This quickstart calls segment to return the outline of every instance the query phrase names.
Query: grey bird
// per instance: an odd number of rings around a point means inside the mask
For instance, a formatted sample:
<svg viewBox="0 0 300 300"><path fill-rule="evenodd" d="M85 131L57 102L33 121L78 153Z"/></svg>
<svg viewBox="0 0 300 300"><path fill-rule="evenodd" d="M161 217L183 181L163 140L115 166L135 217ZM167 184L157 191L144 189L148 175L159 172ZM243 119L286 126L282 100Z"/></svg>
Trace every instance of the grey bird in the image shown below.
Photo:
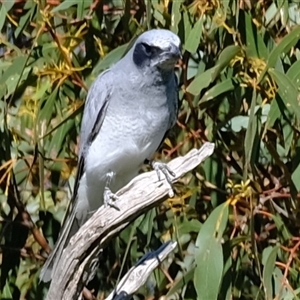
<svg viewBox="0 0 300 300"><path fill-rule="evenodd" d="M137 175L145 160L151 160L155 152L163 141L167 132L176 123L178 108L178 86L174 68L181 55L180 50L180 38L169 30L156 29L148 31L139 36L132 47L124 57L109 69L100 74L92 85L88 93L83 115L80 138L78 170L70 206L58 240L53 250L47 260L40 274L40 279L46 282L51 280L51 272L55 269L63 250L70 239L94 211L104 204L114 205L115 193ZM157 171L161 170L168 177L164 164L156 163L152 165Z"/></svg>

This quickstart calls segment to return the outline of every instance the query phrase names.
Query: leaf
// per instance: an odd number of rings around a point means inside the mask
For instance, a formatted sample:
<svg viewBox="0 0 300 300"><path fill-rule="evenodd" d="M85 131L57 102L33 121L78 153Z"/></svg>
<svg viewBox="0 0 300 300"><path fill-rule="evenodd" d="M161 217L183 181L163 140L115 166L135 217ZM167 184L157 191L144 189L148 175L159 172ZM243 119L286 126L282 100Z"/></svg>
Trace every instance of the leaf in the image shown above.
<svg viewBox="0 0 300 300"><path fill-rule="evenodd" d="M174 1L172 7L171 22L171 26L170 30L175 33L178 34L178 28L179 22L180 22L182 17L181 10L181 6L184 1L185 0L177 0L179 1Z"/></svg>
<svg viewBox="0 0 300 300"><path fill-rule="evenodd" d="M34 95L33 93L32 100L37 101L41 99L42 99L46 92L51 86L51 83L49 79L45 79L47 80L43 82L38 88L35 93Z"/></svg>
<svg viewBox="0 0 300 300"><path fill-rule="evenodd" d="M32 4L31 8L21 17L17 28L16 29L14 33L15 38L18 38L20 34L24 31L25 27L29 24L30 21L33 17L36 12L37 9L36 8L37 4L32 1ZM31 1L27 1L30 2L31 2Z"/></svg>
<svg viewBox="0 0 300 300"><path fill-rule="evenodd" d="M256 92L254 89L253 93L251 103L249 119L248 127L247 128L244 142L245 162L246 166L244 170L245 174L244 177L247 177L247 169L249 165L254 163L252 156L255 150L256 150L255 143L254 143L258 133L258 123L257 116L255 113L256 103L257 99L256 96Z"/></svg>
<svg viewBox="0 0 300 300"><path fill-rule="evenodd" d="M273 298L273 286L272 282L273 272L275 268L275 264L278 250L279 246L274 246L276 247L269 247L264 250L263 255L263 259L265 260L263 272L263 282L265 291L265 295L267 300L272 300Z"/></svg>
<svg viewBox="0 0 300 300"><path fill-rule="evenodd" d="M3 297L2 299L13 299L13 295L8 281L6 281L6 283L1 294L2 298Z"/></svg>
<svg viewBox="0 0 300 300"><path fill-rule="evenodd" d="M292 82L299 91L300 85L300 60L299 60L294 63L293 63L286 73L286 75Z"/></svg>
<svg viewBox="0 0 300 300"><path fill-rule="evenodd" d="M39 137L43 137L45 134L51 118L54 111L54 105L57 98L58 90L58 88L56 88L56 89L52 91L52 93L48 96L46 100L42 101L43 100L40 100L40 104L39 121L39 126L40 130L39 133Z"/></svg>
<svg viewBox="0 0 300 300"><path fill-rule="evenodd" d="M223 253L221 244L221 240L228 220L228 203L226 202L217 207L211 214L202 226L197 238L196 243L195 257L196 265L194 277L194 284L198 297L197 299L208 299L213 300L218 298L218 292L220 287L223 270Z"/></svg>
<svg viewBox="0 0 300 300"><path fill-rule="evenodd" d="M272 215L272 218L275 224L278 231L283 237L285 241L287 241L293 237L287 228L280 215Z"/></svg>
<svg viewBox="0 0 300 300"><path fill-rule="evenodd" d="M86 5L85 5L86 0L84 1L78 1L77 4L77 17L79 20L83 19L84 13L84 9Z"/></svg>
<svg viewBox="0 0 300 300"><path fill-rule="evenodd" d="M68 8L77 4L78 4L79 1L77 0L66 0L64 1L60 4L51 10L52 13L58 12L64 10L68 9Z"/></svg>
<svg viewBox="0 0 300 300"><path fill-rule="evenodd" d="M264 43L263 39L261 35L253 24L251 16L247 13L245 13L245 27L246 35L247 49L246 47L247 56L264 58L266 60L268 56L268 51Z"/></svg>
<svg viewBox="0 0 300 300"><path fill-rule="evenodd" d="M206 248L206 251L201 252L200 251L196 257L197 267L195 268L194 281L196 291L198 296L197 299L202 300L200 299L207 300L205 299L218 300L218 293L220 286L223 270L223 257L222 246L214 239L212 239Z"/></svg>
<svg viewBox="0 0 300 300"><path fill-rule="evenodd" d="M187 283L193 279L194 275L195 268L192 268L187 272L179 279L174 282L171 287L166 296L169 296L174 294L182 289Z"/></svg>
<svg viewBox="0 0 300 300"><path fill-rule="evenodd" d="M294 184L298 192L300 191L300 179L299 181L300 175L300 164L298 161L298 164L294 171L293 172L291 177Z"/></svg>
<svg viewBox="0 0 300 300"><path fill-rule="evenodd" d="M185 218L178 227L178 233L180 236L187 233L195 232L199 232L201 228L202 225L198 220L194 219L189 220Z"/></svg>
<svg viewBox="0 0 300 300"><path fill-rule="evenodd" d="M284 156L287 156L289 151L290 151L294 136L294 132L292 127L289 122L285 121L282 121L282 130L284 141L284 147L285 151L284 152Z"/></svg>
<svg viewBox="0 0 300 300"><path fill-rule="evenodd" d="M275 121L281 117L281 114L279 109L278 104L276 101L272 101L271 106L270 104L270 109L268 114L266 123L265 127L266 129L270 128L274 125Z"/></svg>
<svg viewBox="0 0 300 300"><path fill-rule="evenodd" d="M5 6L3 4L0 10L0 29L1 33L6 20L6 15L7 11Z"/></svg>
<svg viewBox="0 0 300 300"><path fill-rule="evenodd" d="M24 56L19 56L21 57L17 57L10 66L2 75L0 79L0 85L5 84L9 79L10 81L11 77L16 75L20 76L21 73L25 65L27 58Z"/></svg>
<svg viewBox="0 0 300 300"><path fill-rule="evenodd" d="M110 67L119 60L120 60L126 51L128 47L128 44L123 44L125 45L120 46L112 51L103 58L105 59L100 60L94 68L92 73L95 75L99 75L101 71L105 70Z"/></svg>
<svg viewBox="0 0 300 300"><path fill-rule="evenodd" d="M185 49L191 53L195 53L197 51L202 33L202 29L204 20L204 18L199 18L195 25L194 26L191 30L184 46L185 46Z"/></svg>
<svg viewBox="0 0 300 300"><path fill-rule="evenodd" d="M187 88L188 92L194 95L197 95L201 93L202 89L206 88L207 86L215 80L220 73L229 63L237 54L240 50L240 47L236 46L232 45L234 46L229 46L224 49L220 55L217 64L212 68L207 70L203 73L196 76Z"/></svg>
<svg viewBox="0 0 300 300"><path fill-rule="evenodd" d="M3 5L5 8L7 12L9 12L11 8L12 8L15 3L15 0L6 0L2 1Z"/></svg>
<svg viewBox="0 0 300 300"><path fill-rule="evenodd" d="M154 227L153 222L154 224L154 218L156 217L156 213L155 209L150 209L146 214L145 212L144 217L138 228L147 236L147 241L145 246L148 247L150 243L152 234L153 234Z"/></svg>
<svg viewBox="0 0 300 300"><path fill-rule="evenodd" d="M236 116L229 121L229 125L226 125L228 126L222 128L223 131L228 131L239 132L243 129L247 129L248 128L249 118L248 116Z"/></svg>
<svg viewBox="0 0 300 300"><path fill-rule="evenodd" d="M189 37L190 32L192 29L192 25L190 21L190 16L187 10L183 10L183 18L184 34L185 39L184 42L185 45L188 35Z"/></svg>
<svg viewBox="0 0 300 300"><path fill-rule="evenodd" d="M299 93L298 93L297 89L290 79L284 74L273 69L268 71L277 84L279 88L278 92L284 104L288 111L289 111L297 116L298 121L300 121L300 101L298 101L298 97Z"/></svg>
<svg viewBox="0 0 300 300"><path fill-rule="evenodd" d="M199 104L212 100L221 94L232 90L234 89L233 79L231 78L227 79L225 79L225 80L217 84L207 91L199 101Z"/></svg>
<svg viewBox="0 0 300 300"><path fill-rule="evenodd" d="M263 78L268 70L276 65L277 60L279 59L281 55L289 51L298 41L300 37L300 27L298 27L284 37L280 42L271 52L268 58L267 63L267 64L261 74L258 81L260 82Z"/></svg>
<svg viewBox="0 0 300 300"><path fill-rule="evenodd" d="M59 157L60 152L63 148L63 143L67 134L72 128L74 125L74 119L68 119L63 123L61 123L61 126L57 129L52 138L50 144L47 148L46 156L51 158L54 160L58 157ZM61 163L57 163L52 166L51 170L57 169L57 171L61 171L61 168L57 168L57 165L61 165Z"/></svg>

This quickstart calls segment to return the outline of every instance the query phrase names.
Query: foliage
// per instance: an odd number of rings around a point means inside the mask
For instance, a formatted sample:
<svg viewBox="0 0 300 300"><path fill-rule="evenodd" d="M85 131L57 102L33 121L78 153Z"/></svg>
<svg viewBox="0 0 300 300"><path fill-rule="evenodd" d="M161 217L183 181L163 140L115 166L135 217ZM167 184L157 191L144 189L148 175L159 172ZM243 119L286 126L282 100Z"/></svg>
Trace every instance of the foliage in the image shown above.
<svg viewBox="0 0 300 300"><path fill-rule="evenodd" d="M177 196L143 215L117 236L101 261L101 269L91 285L101 299L115 286L120 272L124 274L144 253L157 248L163 242L173 238L180 243L176 253L155 272L136 298L165 296L169 299L300 299L299 259L300 233L299 213L300 167L299 150L300 116L299 99L300 77L300 1L199 0L153 1L88 0L60 1L55 0L1 1L0 11L1 44L0 49L0 150L1 254L1 294L3 299L41 299L47 288L37 282L46 247L41 238L41 231L52 246L57 237L61 220L71 193L76 172L77 144L82 110L87 89L97 75L122 57L133 38L148 28L168 28L179 35L182 41L184 55L179 67L181 109L177 126L165 144L158 158L164 160L180 155L208 140L216 144L216 154L176 186Z"/></svg>

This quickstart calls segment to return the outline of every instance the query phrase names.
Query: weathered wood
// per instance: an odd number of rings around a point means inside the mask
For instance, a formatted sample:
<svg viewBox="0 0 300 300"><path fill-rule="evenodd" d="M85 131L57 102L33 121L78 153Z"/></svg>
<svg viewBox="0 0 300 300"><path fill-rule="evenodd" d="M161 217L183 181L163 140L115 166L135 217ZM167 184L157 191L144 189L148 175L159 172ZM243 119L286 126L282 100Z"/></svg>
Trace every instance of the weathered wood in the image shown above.
<svg viewBox="0 0 300 300"><path fill-rule="evenodd" d="M116 193L119 199L115 204L119 207L119 211L111 207L100 207L72 238L63 253L57 268L52 275L52 280L47 297L48 300L67 299L80 299L83 288L93 274L93 268L101 251L112 237L130 222L143 213L163 201L165 196L170 192L170 187L165 179L159 181L155 170L141 174L134 178L131 182ZM184 156L176 158L168 163L168 166L176 175L173 180L174 183L181 177L196 167L214 152L214 144L210 143L206 143L199 149L194 149Z"/></svg>
<svg viewBox="0 0 300 300"><path fill-rule="evenodd" d="M120 299L125 300L130 299L133 294L141 287L145 284L149 276L152 272L177 246L177 242L168 242L163 244L160 248L156 250L146 254L138 261L136 265L129 270L124 276L115 289L105 300L111 300Z"/></svg>

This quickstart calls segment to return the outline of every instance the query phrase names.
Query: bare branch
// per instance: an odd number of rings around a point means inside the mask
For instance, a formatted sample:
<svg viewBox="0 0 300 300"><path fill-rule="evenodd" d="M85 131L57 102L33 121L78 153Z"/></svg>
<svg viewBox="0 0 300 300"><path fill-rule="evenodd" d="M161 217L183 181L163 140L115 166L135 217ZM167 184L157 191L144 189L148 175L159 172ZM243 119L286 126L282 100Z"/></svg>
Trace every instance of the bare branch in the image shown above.
<svg viewBox="0 0 300 300"><path fill-rule="evenodd" d="M132 294L145 284L147 279L151 273L167 256L170 253L176 248L178 242L167 242L158 249L149 253L145 254L137 263L137 264L128 271L112 293L105 300L111 300L120 299L124 300L126 299L130 299Z"/></svg>
<svg viewBox="0 0 300 300"><path fill-rule="evenodd" d="M110 207L100 207L94 214L80 229L71 239L67 247L63 252L60 262L52 277L52 281L50 287L47 297L48 300L65 299L80 299L82 290L89 280L93 276L96 263L99 255L104 247L113 236L137 217L146 211L162 202L164 198L170 191L169 185L165 179L158 181L157 172L153 171L141 174L136 177L126 186L116 193L119 199L116 203L120 210ZM184 156L176 158L168 163L168 166L176 175L173 180L174 183L181 177L196 167L214 152L214 144L210 143L206 143L199 149L194 149Z"/></svg>

